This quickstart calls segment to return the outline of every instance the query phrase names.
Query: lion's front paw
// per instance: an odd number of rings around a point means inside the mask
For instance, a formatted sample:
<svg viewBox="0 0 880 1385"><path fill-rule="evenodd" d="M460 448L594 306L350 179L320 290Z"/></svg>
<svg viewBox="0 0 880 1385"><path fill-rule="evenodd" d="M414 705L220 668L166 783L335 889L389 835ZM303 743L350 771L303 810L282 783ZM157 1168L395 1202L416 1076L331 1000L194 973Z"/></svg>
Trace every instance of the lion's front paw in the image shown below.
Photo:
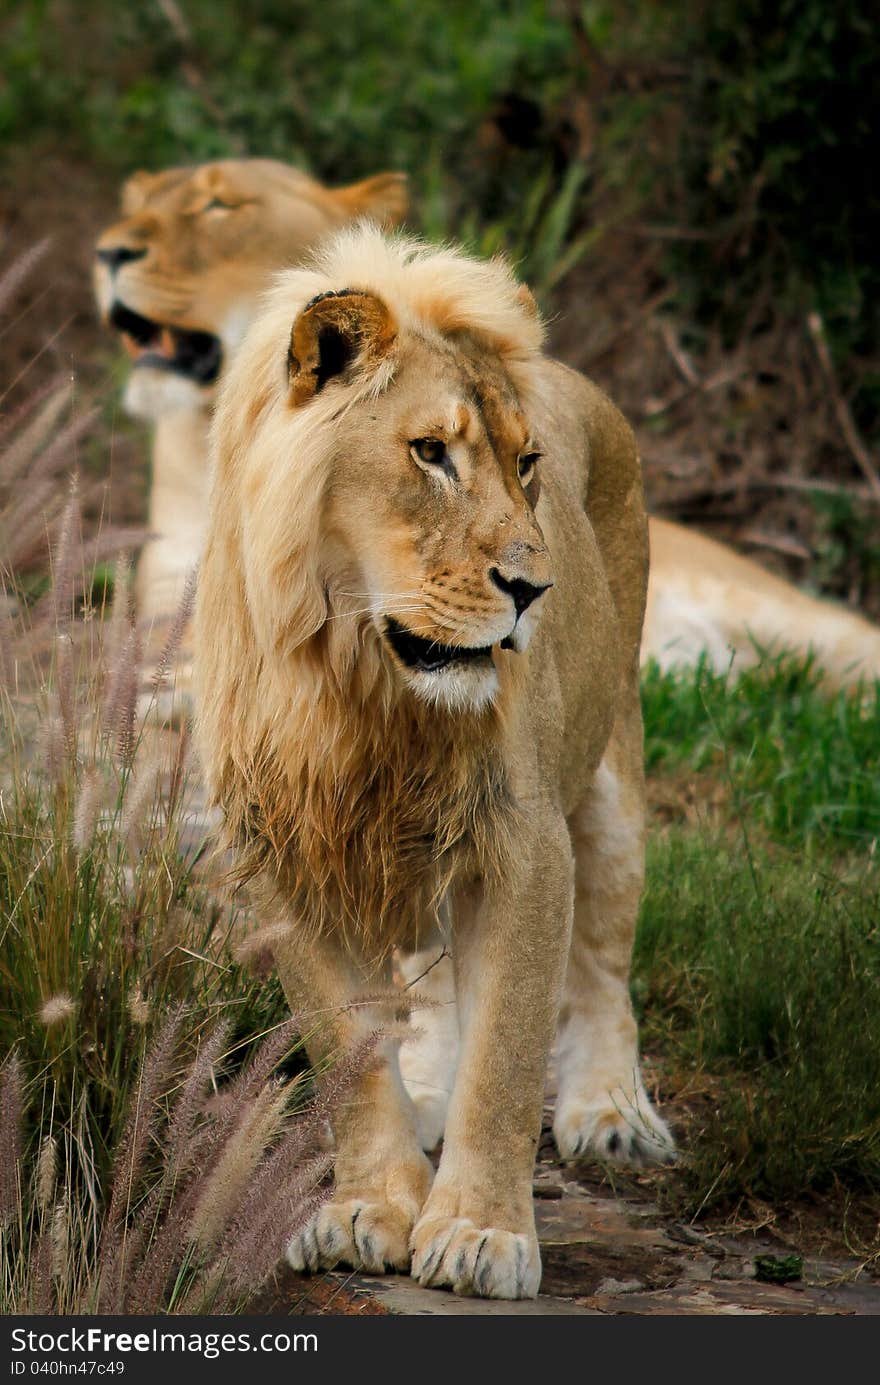
<svg viewBox="0 0 880 1385"><path fill-rule="evenodd" d="M413 1233L412 1276L424 1287L450 1287L458 1294L505 1299L534 1298L537 1294L542 1273L537 1239L533 1231L518 1233L478 1225L468 1218L427 1216L421 1219Z"/></svg>
<svg viewBox="0 0 880 1385"><path fill-rule="evenodd" d="M342 1264L369 1272L381 1274L389 1270L405 1271L410 1265L410 1240L414 1216L388 1203L349 1199L329 1202L322 1206L308 1225L294 1235L287 1247L286 1258L294 1270L312 1272Z"/></svg>
<svg viewBox="0 0 880 1385"><path fill-rule="evenodd" d="M560 1156L565 1160L593 1157L612 1162L634 1166L672 1163L676 1155L675 1142L667 1126L654 1109L644 1092L628 1098L619 1090L591 1101L574 1097L558 1102L552 1129Z"/></svg>

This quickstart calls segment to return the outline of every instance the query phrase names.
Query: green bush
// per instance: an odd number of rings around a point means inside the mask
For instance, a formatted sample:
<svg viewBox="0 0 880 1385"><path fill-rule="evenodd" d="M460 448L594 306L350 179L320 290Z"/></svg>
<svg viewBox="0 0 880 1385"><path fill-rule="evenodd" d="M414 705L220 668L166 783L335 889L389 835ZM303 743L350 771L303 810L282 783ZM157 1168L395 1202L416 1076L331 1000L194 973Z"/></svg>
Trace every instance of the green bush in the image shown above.
<svg viewBox="0 0 880 1385"><path fill-rule="evenodd" d="M839 355L877 350L880 342L879 291L880 189L874 174L880 99L876 75L880 51L880 31L866 7L855 0L772 0L720 0L680 6L682 51L688 69L682 88L682 136L679 148L685 214L691 228L707 237L684 242L677 263L688 274L703 312L738 332L758 292L767 286L786 297L790 306L820 310Z"/></svg>
<svg viewBox="0 0 880 1385"><path fill-rule="evenodd" d="M880 876L867 857L844 878L827 865L810 865L798 854L757 851L751 844L701 832L673 832L653 838L634 967L634 994L646 1017L646 1042L660 1038L688 1072L711 1073L714 1098L692 1126L684 1161L685 1194L691 1209L725 1205L752 1194L778 1204L833 1187L880 1190L880 1090L876 1081L876 1056L880 1035Z"/></svg>

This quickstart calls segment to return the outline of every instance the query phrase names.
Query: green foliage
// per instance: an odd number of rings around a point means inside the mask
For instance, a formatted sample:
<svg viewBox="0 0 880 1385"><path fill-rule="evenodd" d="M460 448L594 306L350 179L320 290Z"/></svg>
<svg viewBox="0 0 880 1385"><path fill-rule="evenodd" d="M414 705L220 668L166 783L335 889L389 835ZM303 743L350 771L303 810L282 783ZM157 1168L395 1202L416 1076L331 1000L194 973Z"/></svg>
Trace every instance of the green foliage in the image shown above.
<svg viewBox="0 0 880 1385"><path fill-rule="evenodd" d="M456 194L436 161L429 170L426 192L419 211L422 228L428 238L440 241L448 238L455 225L455 239L473 253L487 257L502 251L512 259L520 276L529 284L541 304L546 304L554 289L585 254L594 249L607 230L604 224L579 232L586 170L582 164L572 163L558 187L548 165L538 173L517 209L487 221L473 205L456 214Z"/></svg>
<svg viewBox="0 0 880 1385"><path fill-rule="evenodd" d="M880 1085L876 1082L880 1019L880 878L874 858L864 858L845 875L826 864L811 866L795 853L757 851L751 843L703 833L673 832L653 839L635 963L634 995L646 1016L646 1035L661 1038L689 1069L703 1069L716 1078L717 1095L690 1140L684 1163L686 1194L691 1210L729 1204L748 1194L780 1203L838 1184L854 1189L880 1189Z"/></svg>
<svg viewBox="0 0 880 1385"><path fill-rule="evenodd" d="M683 6L682 51L689 73L682 91L682 188L688 221L708 238L686 242L678 263L690 275L705 314L723 314L732 330L738 329L758 290L768 283L797 305L819 308L840 355L880 347L877 301L880 273L876 249L880 232L880 192L873 174L880 100L876 76L880 45L877 26L863 4L850 0L829 5L823 0L721 0L717 3Z"/></svg>
<svg viewBox="0 0 880 1385"><path fill-rule="evenodd" d="M156 5L121 7L110 0L93 0L86 17L70 0L24 0L7 20L4 46L7 81L0 112L0 140L55 133L64 122L73 146L121 170L246 152L289 159L342 182L387 164L419 170L431 148L440 149L451 163L468 159L468 141L500 90L520 87L550 96L571 70L566 23L540 0L454 6L435 0L365 4L355 0L329 0L318 10L300 0L282 4L269 0L219 8L208 0L190 0L184 8L191 35L190 52L207 84L203 92L188 83L180 63L185 50Z"/></svg>
<svg viewBox="0 0 880 1385"><path fill-rule="evenodd" d="M821 690L818 670L786 656L765 661L735 678L713 674L706 666L679 674L662 674L654 664L644 673L643 686L647 768L655 773L686 769L710 773L728 783L736 809L748 826L756 826L781 841L842 847L858 843L868 848L880 835L880 699L876 686L860 697L841 693L831 698Z"/></svg>
<svg viewBox="0 0 880 1385"><path fill-rule="evenodd" d="M858 696L823 694L814 669L783 655L734 678L714 675L705 668L664 675L653 665L643 676L647 758L652 776L692 774L727 787L729 819L714 828L706 816L693 827L656 830L649 839L648 876L635 952L633 993L644 1018L645 1043L660 1043L688 1074L704 1073L713 1093L710 1104L695 1115L676 1191L691 1212L731 1206L752 1195L779 1205L831 1187L880 1190L880 1091L875 1076L880 1036L880 879L875 848L880 831L880 709L876 688Z"/></svg>

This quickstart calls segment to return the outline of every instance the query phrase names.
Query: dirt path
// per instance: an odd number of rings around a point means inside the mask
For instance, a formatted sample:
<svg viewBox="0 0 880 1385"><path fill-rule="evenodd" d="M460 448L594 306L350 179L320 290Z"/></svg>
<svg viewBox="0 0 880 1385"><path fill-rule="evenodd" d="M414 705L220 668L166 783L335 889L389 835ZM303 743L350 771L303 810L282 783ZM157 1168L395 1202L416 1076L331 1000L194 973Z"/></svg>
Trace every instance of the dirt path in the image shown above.
<svg viewBox="0 0 880 1385"><path fill-rule="evenodd" d="M374 1277L339 1273L309 1279L284 1271L262 1311L316 1314L382 1312L411 1315L746 1315L880 1315L880 1285L859 1274L859 1262L804 1257L802 1279L785 1285L756 1279L756 1262L767 1256L765 1273L786 1268L786 1247L778 1240L706 1234L692 1226L663 1217L653 1203L594 1192L559 1164L545 1139L535 1178L535 1204L544 1269L541 1292L535 1302L510 1303L461 1298L449 1292L423 1289L403 1276Z"/></svg>

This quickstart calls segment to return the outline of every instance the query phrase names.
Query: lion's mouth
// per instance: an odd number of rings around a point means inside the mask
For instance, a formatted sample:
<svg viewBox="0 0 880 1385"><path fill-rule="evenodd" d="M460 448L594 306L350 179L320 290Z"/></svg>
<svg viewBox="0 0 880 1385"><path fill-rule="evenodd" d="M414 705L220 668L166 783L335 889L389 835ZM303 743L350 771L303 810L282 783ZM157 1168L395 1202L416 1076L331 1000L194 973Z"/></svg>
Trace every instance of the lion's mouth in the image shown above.
<svg viewBox="0 0 880 1385"><path fill-rule="evenodd" d="M171 327L146 318L117 301L110 310L109 321L121 334L125 347L135 367L148 366L181 374L201 385L211 384L217 377L221 368L223 352L220 339L212 333Z"/></svg>
<svg viewBox="0 0 880 1385"><path fill-rule="evenodd" d="M455 666L467 665L472 666L491 662L492 646L473 647L444 644L418 636L391 617L386 617L385 634L397 656L406 667L421 672L438 673ZM509 637L500 643L502 648L514 648Z"/></svg>

